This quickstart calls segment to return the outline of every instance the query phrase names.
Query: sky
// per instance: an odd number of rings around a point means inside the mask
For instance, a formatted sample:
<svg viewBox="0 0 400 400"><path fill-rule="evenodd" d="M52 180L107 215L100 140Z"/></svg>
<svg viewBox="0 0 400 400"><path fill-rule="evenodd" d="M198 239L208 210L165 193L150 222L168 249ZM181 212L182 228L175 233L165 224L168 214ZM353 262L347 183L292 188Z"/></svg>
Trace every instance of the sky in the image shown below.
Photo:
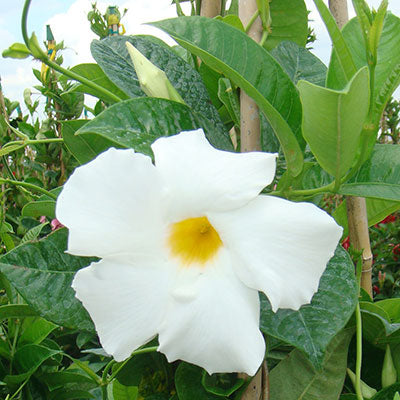
<svg viewBox="0 0 400 400"><path fill-rule="evenodd" d="M41 44L45 39L45 25L50 23L54 36L57 41L63 40L67 49L63 53L65 67L85 62L93 62L90 52L90 42L98 37L90 30L87 14L91 8L91 3L95 0L32 0L28 20L28 33L35 31ZM175 6L171 4L171 0L116 0L112 1L98 0L97 5L100 11L105 12L107 5L117 5L121 11L127 7L128 12L122 21L128 34L150 34L158 36L170 44L174 43L167 35L156 29L142 24L176 16ZM40 69L40 64L29 59L23 60L5 59L0 57L0 76L4 95L10 99L20 101L23 111L23 92L25 88L32 88L32 99L40 98L33 86L39 84L32 72L32 68ZM20 27L20 21L24 0L7 1L7 6L2 8L0 16L0 53L14 42L23 42ZM313 51L324 63L328 65L331 48L330 40L312 0L306 0L307 7L311 12L310 17L318 41L313 44ZM400 15L400 2L396 0L389 0L389 8L395 15ZM367 0L369 5L376 8L379 6L380 0ZM354 16L354 10L348 0L350 17ZM184 11L189 14L188 3L183 3Z"/></svg>

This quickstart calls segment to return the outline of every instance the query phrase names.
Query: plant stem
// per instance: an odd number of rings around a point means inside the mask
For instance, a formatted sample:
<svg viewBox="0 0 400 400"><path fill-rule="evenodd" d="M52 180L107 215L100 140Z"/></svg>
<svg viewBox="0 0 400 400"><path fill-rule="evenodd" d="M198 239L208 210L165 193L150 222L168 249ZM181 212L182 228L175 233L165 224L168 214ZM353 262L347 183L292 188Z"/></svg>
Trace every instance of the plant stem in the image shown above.
<svg viewBox="0 0 400 400"><path fill-rule="evenodd" d="M247 24L245 28L245 32L248 33L253 24L259 15L259 10L257 9L252 16Z"/></svg>
<svg viewBox="0 0 400 400"><path fill-rule="evenodd" d="M356 343L356 369L355 373L356 377L356 383L355 387L357 398L357 400L363 400L361 389L361 376L362 354L362 325L360 305L358 301L356 309Z"/></svg>
<svg viewBox="0 0 400 400"><path fill-rule="evenodd" d="M111 375L108 380L108 382L111 382L117 375L124 366L129 362L131 358L135 356L135 355L148 353L157 351L158 346L154 346L152 347L148 347L140 349L137 350L133 352L129 358L122 363L116 369Z"/></svg>
<svg viewBox="0 0 400 400"><path fill-rule="evenodd" d="M65 140L62 138L50 138L46 139L36 139L18 140L9 142L4 145L3 148L6 148L13 145L24 145L24 146L41 144L62 142Z"/></svg>
<svg viewBox="0 0 400 400"><path fill-rule="evenodd" d="M22 186L20 187L31 189L31 190L39 192L46 195L55 200L57 199L57 195L54 194L50 192L45 189L30 183L18 181L16 180L6 179L0 178L0 184L2 183L9 184L17 186Z"/></svg>

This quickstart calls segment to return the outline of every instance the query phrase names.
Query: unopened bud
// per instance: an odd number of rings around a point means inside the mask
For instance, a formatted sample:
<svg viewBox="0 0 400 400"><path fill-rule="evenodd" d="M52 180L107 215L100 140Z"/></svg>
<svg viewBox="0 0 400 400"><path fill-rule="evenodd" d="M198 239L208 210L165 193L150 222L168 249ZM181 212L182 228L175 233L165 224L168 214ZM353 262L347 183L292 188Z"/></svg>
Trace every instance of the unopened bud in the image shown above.
<svg viewBox="0 0 400 400"><path fill-rule="evenodd" d="M140 52L130 43L126 42L127 49L132 60L141 88L147 95L151 97L164 98L185 104L182 98L168 79L164 71L163 71L153 64Z"/></svg>
<svg viewBox="0 0 400 400"><path fill-rule="evenodd" d="M29 49L34 58L41 60L43 60L47 58L47 57L46 53L42 50L40 46L37 38L34 32L33 32L31 37L29 40Z"/></svg>
<svg viewBox="0 0 400 400"><path fill-rule="evenodd" d="M361 392L362 396L366 399L371 399L377 392L377 390L369 386L364 382L360 379ZM354 388L356 388L356 376L353 371L348 368L347 367L347 372L353 384Z"/></svg>
<svg viewBox="0 0 400 400"><path fill-rule="evenodd" d="M397 382L397 372L394 365L391 353L390 347L391 346L387 345L382 369L382 386L383 388L391 385Z"/></svg>

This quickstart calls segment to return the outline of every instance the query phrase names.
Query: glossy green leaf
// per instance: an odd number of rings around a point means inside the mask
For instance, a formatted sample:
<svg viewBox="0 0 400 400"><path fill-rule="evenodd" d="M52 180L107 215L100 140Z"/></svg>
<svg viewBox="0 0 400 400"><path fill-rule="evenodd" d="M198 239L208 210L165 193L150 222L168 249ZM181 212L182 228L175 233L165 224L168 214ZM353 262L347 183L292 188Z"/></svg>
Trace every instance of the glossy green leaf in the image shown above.
<svg viewBox="0 0 400 400"><path fill-rule="evenodd" d="M394 398L396 394L396 392L400 392L400 383L396 383L383 389L379 391L376 395L371 398L371 400L395 400Z"/></svg>
<svg viewBox="0 0 400 400"><path fill-rule="evenodd" d="M338 245L334 257L330 260L324 273L321 278L318 292L314 295L310 304L304 305L297 311L286 309L279 309L276 313L272 312L270 305L265 296L262 296L261 308L260 327L263 332L278 339L288 343L305 353L315 368L322 368L325 350L335 335L344 327L354 311L358 296L353 264L349 256L342 247Z"/></svg>
<svg viewBox="0 0 400 400"><path fill-rule="evenodd" d="M400 184L391 184L376 182L368 182L364 183L353 183L345 184L340 187L339 193L344 195L382 199L396 201L400 201Z"/></svg>
<svg viewBox="0 0 400 400"><path fill-rule="evenodd" d="M49 334L55 330L58 326L42 318L38 317L31 317L25 319L22 326L23 330L18 343L20 347L23 344L40 344Z"/></svg>
<svg viewBox="0 0 400 400"><path fill-rule="evenodd" d="M36 218L42 216L46 216L50 218L55 218L55 206L56 202L53 200L44 200L40 201L28 202L23 208L21 213L23 216Z"/></svg>
<svg viewBox="0 0 400 400"><path fill-rule="evenodd" d="M201 382L202 380L202 369L194 365L183 362L178 365L175 375L175 385L179 400L223 400L228 398L222 397L208 392L203 386Z"/></svg>
<svg viewBox="0 0 400 400"><path fill-rule="evenodd" d="M87 134L95 134L107 139L120 147L132 148L147 155L152 155L150 146L158 137L174 135L182 131L203 128L208 139L213 146L225 150L232 150L232 145L229 136L221 136L220 131L215 129L215 126L199 114L194 113L185 105L168 100L156 98L137 98L118 103L110 107L98 116L80 128L76 133L81 137L85 138Z"/></svg>
<svg viewBox="0 0 400 400"><path fill-rule="evenodd" d="M77 383L89 385L93 386L94 384L93 380L85 374L76 372L71 372L67 370L65 371L49 372L41 375L40 380L48 386L49 390L53 390L58 388L62 388L69 384L73 383Z"/></svg>
<svg viewBox="0 0 400 400"><path fill-rule="evenodd" d="M95 399L96 397L92 394L86 391L78 389L71 389L61 388L63 389L58 389L51 392L49 396L49 400L61 400L82 399Z"/></svg>
<svg viewBox="0 0 400 400"><path fill-rule="evenodd" d="M271 30L265 43L264 47L269 50L275 47L283 41L291 41L305 48L308 32L308 14L305 2L302 0L281 0L279 1L270 1Z"/></svg>
<svg viewBox="0 0 400 400"><path fill-rule="evenodd" d="M20 244L21 244L32 241L37 239L40 234L45 226L48 225L48 222L44 222L28 230L21 240Z"/></svg>
<svg viewBox="0 0 400 400"><path fill-rule="evenodd" d="M382 32L378 48L377 62L374 81L375 83L372 95L373 103L379 105L379 111L376 112L375 118L379 119L384 106L400 82L400 54L397 50L396 44L400 41L400 18L388 12L385 18ZM355 63L357 69L367 65L367 63L364 40L358 20L354 18L344 27L342 33ZM328 71L327 82L328 86L335 89L340 89L344 87L348 81L343 74L338 66L338 61L337 54L332 54Z"/></svg>
<svg viewBox="0 0 400 400"><path fill-rule="evenodd" d="M87 63L88 64L80 64L75 66L71 68L71 71L76 73L86 78L109 91L120 98L121 100L125 100L129 98L129 96L109 79L100 67L99 65ZM106 95L102 92L87 86L83 84L78 84L68 91L70 92L80 92L84 93L89 94L112 104L115 103L115 99Z"/></svg>
<svg viewBox="0 0 400 400"><path fill-rule="evenodd" d="M396 323L400 323L400 298L389 298L376 302L377 306L378 305L386 311L389 317L391 322Z"/></svg>
<svg viewBox="0 0 400 400"><path fill-rule="evenodd" d="M292 42L284 41L275 48L270 53L279 63L295 85L300 80L304 80L319 86L324 86L326 78L327 68L321 60L308 50Z"/></svg>
<svg viewBox="0 0 400 400"><path fill-rule="evenodd" d="M313 0L327 29L332 42L333 47L332 51L334 56L337 58L337 64L335 68L342 76L344 82L339 87L332 84L332 82L328 77L326 86L330 88L339 89L343 89L356 73L359 68L353 58L353 54L344 34L339 29L334 18L325 4L322 0Z"/></svg>
<svg viewBox="0 0 400 400"><path fill-rule="evenodd" d="M131 97L139 97L144 96L135 72L132 61L126 48L125 42L128 41L148 59L153 64L165 72L169 80L181 96L186 104L195 112L202 115L214 123L216 130L220 131L221 135L227 134L217 111L214 106L210 103L210 98L198 72L190 65L186 62L164 43L158 39L150 36L113 36L100 41L92 41L91 50L93 56L108 77L113 82Z"/></svg>
<svg viewBox="0 0 400 400"><path fill-rule="evenodd" d="M39 315L56 324L71 328L76 328L90 331L94 329L92 321L80 302L75 297L75 293L71 286L72 280L76 271L90 264L94 260L87 257L76 257L65 253L67 246L67 229L59 229L41 241L34 243L27 243L16 248L0 258L0 270L17 290L26 301Z"/></svg>
<svg viewBox="0 0 400 400"><path fill-rule="evenodd" d="M93 159L102 152L113 146L118 148L117 144L101 136L88 134L84 136L74 135L78 130L88 122L87 120L75 120L71 121L61 121L63 139L65 145L69 151L80 164L85 164Z"/></svg>
<svg viewBox="0 0 400 400"><path fill-rule="evenodd" d="M234 373L222 373L209 375L206 371L203 371L202 380L202 384L205 389L210 393L215 394L221 396L230 396L240 388L242 387L245 382L244 379L238 378L238 375Z"/></svg>
<svg viewBox="0 0 400 400"><path fill-rule="evenodd" d="M0 306L0 321L9 318L22 318L34 316L37 316L37 312L31 307L29 305L21 304L8 304L10 305L6 305Z"/></svg>
<svg viewBox="0 0 400 400"><path fill-rule="evenodd" d="M342 390L346 372L347 359L347 355L349 344L354 332L354 328L347 328L336 335L332 340L327 348L321 370L317 371L301 351L297 350L293 350L290 355L278 364L271 372L269 377L270 387L270 400L337 400Z"/></svg>
<svg viewBox="0 0 400 400"><path fill-rule="evenodd" d="M400 181L400 145L384 144L376 144L374 148L370 159L364 163L358 172L351 180L349 184L354 184L365 185L370 191L363 190L363 194L372 197L366 199L368 221L368 225L371 226L381 221L388 215L400 209L400 201L393 201L385 200L385 192L378 190L380 185L387 184L389 188L396 187ZM342 203L335 211L333 215L337 222L345 228L345 235L347 235L347 221L345 203ZM343 184L340 190L341 192L347 190L348 184ZM375 188L371 188L372 184L376 184Z"/></svg>
<svg viewBox="0 0 400 400"><path fill-rule="evenodd" d="M29 344L18 349L14 356L14 364L17 368L18 372L21 372L17 375L7 375L3 380L8 384L17 384L21 383L34 373L40 366L43 362L52 357L58 354L60 354L60 350L53 350L46 347L34 344Z"/></svg>
<svg viewBox="0 0 400 400"><path fill-rule="evenodd" d="M116 380L114 380L112 384L112 391L114 399L115 400L136 400L138 396L138 387L132 386L125 386L120 383Z"/></svg>
<svg viewBox="0 0 400 400"><path fill-rule="evenodd" d="M7 49L2 52L2 57L6 58L23 59L24 59L31 55L31 53L25 44L21 43L14 43Z"/></svg>
<svg viewBox="0 0 400 400"><path fill-rule="evenodd" d="M303 134L318 162L324 169L338 180L349 170L353 163L358 149L361 132L369 108L369 76L367 68L363 68L354 77L344 91L335 91L314 85L305 81L299 81L298 86L303 106Z"/></svg>
<svg viewBox="0 0 400 400"><path fill-rule="evenodd" d="M0 149L0 156L4 156L10 153L21 149L25 147L25 144L10 144L12 145L4 146Z"/></svg>
<svg viewBox="0 0 400 400"><path fill-rule="evenodd" d="M301 106L297 91L290 79L271 55L244 33L220 21L202 17L181 17L181 18L165 20L152 24L171 35L180 45L199 57L212 68L222 73L254 99L267 118L280 142L291 174L295 176L301 172L303 161L300 145L305 145L300 131L301 111ZM218 40L209 40L213 38L218 38Z"/></svg>
<svg viewBox="0 0 400 400"><path fill-rule="evenodd" d="M372 344L382 349L386 348L386 344L395 344L400 343L400 323L391 323L385 310L374 303L366 303L362 302L361 306L363 330L363 337Z"/></svg>

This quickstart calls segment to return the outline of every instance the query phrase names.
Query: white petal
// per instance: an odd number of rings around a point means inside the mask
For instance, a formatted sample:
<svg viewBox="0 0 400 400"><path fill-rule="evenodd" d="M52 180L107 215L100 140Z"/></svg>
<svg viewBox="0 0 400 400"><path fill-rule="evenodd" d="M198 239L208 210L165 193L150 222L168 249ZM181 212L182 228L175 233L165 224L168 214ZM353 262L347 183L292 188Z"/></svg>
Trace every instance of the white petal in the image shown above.
<svg viewBox="0 0 400 400"><path fill-rule="evenodd" d="M277 197L260 195L243 208L227 213L217 213L208 215L209 220L218 232L224 244L235 256L235 270L242 281L250 287L264 292L269 299L274 311L280 308L288 308L297 309L302 305L310 302L313 295L318 289L319 281L328 261L333 255L342 233L342 228L338 226L332 217L311 203L294 203Z"/></svg>
<svg viewBox="0 0 400 400"><path fill-rule="evenodd" d="M265 349L265 343L259 328L259 300L257 291L249 289L236 277L231 268L231 261L226 251L221 251L214 265L207 265L201 274L194 279L193 267L186 269L181 269L177 285L172 291L166 316L159 332L159 350L165 354L170 362L180 359L195 364L204 368L210 373L223 372L245 372L250 375L254 375L259 367L264 357Z"/></svg>
<svg viewBox="0 0 400 400"><path fill-rule="evenodd" d="M155 265L147 260L142 260L139 266L116 260L103 260L97 263L92 263L89 267L79 270L74 279L72 286L76 292L76 296L88 311L94 322L103 348L118 361L124 360L136 349L154 337L165 313L167 294L169 287L169 281L170 271L161 264Z"/></svg>
<svg viewBox="0 0 400 400"><path fill-rule="evenodd" d="M184 218L203 215L205 211L223 211L232 209L242 206L251 200L266 186L272 182L275 172L276 154L258 152L244 153L234 153L217 150L210 145L201 129L194 131L187 131L171 137L157 139L152 146L155 157L155 165L162 175L165 182L171 190L171 203L174 209L172 219L178 220Z"/></svg>
<svg viewBox="0 0 400 400"><path fill-rule="evenodd" d="M111 148L86 165L77 168L66 183L57 201L56 214L58 220L69 229L68 251L73 254L80 255L97 256L101 257L122 252L141 253L154 248L160 241L163 234L162 203L162 187L159 176L149 157L136 153L132 150L118 150Z"/></svg>

